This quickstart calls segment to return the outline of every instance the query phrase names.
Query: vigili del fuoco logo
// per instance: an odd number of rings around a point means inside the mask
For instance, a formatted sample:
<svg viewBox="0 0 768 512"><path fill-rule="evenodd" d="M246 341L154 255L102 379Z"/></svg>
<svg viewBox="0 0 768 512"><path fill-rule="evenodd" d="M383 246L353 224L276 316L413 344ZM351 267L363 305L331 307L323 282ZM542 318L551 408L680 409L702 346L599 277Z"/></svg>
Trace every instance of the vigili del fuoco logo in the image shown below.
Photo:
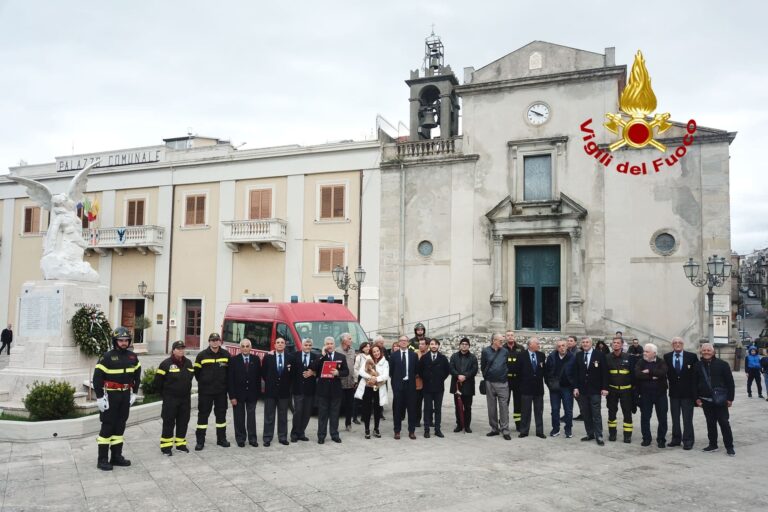
<svg viewBox="0 0 768 512"><path fill-rule="evenodd" d="M612 153L626 146L639 149L651 146L664 154L668 148L654 137L665 132L672 126L669 122L670 113L654 113L658 102L651 86L651 81L642 53L638 50L635 57L628 82L621 95L619 104L620 112L606 114L607 121L603 124L610 132L618 136L617 140L609 144L607 150L601 149L594 140L595 132L591 127L592 119L585 120L580 126L583 136L585 153L594 158L606 168L610 167L613 160ZM645 175L650 172L657 173L665 166L671 167L686 155L688 145L692 145L697 126L695 120L691 119L686 126L686 132L682 144L667 156L655 159L650 162L623 162L616 165L615 170L620 173L635 175Z"/></svg>

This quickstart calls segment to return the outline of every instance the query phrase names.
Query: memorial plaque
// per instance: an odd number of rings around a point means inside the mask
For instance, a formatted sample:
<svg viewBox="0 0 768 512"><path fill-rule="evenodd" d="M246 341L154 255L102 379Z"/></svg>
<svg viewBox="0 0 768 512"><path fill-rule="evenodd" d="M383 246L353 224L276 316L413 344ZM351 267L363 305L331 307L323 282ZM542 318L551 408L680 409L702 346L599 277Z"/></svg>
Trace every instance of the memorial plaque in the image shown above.
<svg viewBox="0 0 768 512"><path fill-rule="evenodd" d="M63 305L61 289L46 289L44 290L30 290L21 296L19 319L20 323L19 330L19 336L24 338L35 337L52 337L61 336L62 310Z"/></svg>

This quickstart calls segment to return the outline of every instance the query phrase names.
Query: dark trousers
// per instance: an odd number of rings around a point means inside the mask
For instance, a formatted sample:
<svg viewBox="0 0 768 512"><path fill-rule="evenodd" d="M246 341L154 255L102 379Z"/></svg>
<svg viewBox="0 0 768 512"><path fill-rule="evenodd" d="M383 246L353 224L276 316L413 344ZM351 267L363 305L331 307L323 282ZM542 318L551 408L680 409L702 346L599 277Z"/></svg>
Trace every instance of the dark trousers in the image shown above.
<svg viewBox="0 0 768 512"><path fill-rule="evenodd" d="M366 386L364 392L362 400L361 413L362 420L365 427L366 432L370 432L370 422L371 416L373 413L374 421L374 429L378 430L381 417L381 410L378 390L374 391L373 387Z"/></svg>
<svg viewBox="0 0 768 512"><path fill-rule="evenodd" d="M472 407L473 396L458 395L454 394L454 400L456 420L456 425L464 430L471 428Z"/></svg>
<svg viewBox="0 0 768 512"><path fill-rule="evenodd" d="M422 392L424 401L423 412L424 428L427 432L430 428L434 427L435 432L441 431L441 414L444 391L440 391L438 392Z"/></svg>
<svg viewBox="0 0 768 512"><path fill-rule="evenodd" d="M123 436L130 409L130 390L116 390L114 391L106 391L108 394L109 408L100 414L101 426L97 442L99 446L99 460L106 460L109 451L111 448L112 457L121 456L123 444Z"/></svg>
<svg viewBox="0 0 768 512"><path fill-rule="evenodd" d="M760 369L756 368L748 368L747 371L748 380L747 381L747 386L748 394L752 394L752 382L755 381L757 386L758 394L762 396L762 386L760 376ZM1 348L0 352L2 352Z"/></svg>
<svg viewBox="0 0 768 512"><path fill-rule="evenodd" d="M633 400L633 392L629 390L621 392L610 390L607 398L608 418L608 423L609 431L615 432L618 426L617 416L619 405L621 408L623 419L623 433L631 435L633 431L633 420L632 416Z"/></svg>
<svg viewBox="0 0 768 512"><path fill-rule="evenodd" d="M293 441L306 436L306 428L311 417L312 408L314 403L314 395L293 395L293 406L294 406L292 422L291 439Z"/></svg>
<svg viewBox="0 0 768 512"><path fill-rule="evenodd" d="M228 406L227 393L222 393L213 395L207 394L200 394L198 398L198 417L196 431L196 435L198 444L204 444L208 425L208 421L212 408L215 415L217 440L226 440L226 413Z"/></svg>
<svg viewBox="0 0 768 512"><path fill-rule="evenodd" d="M393 427L395 433L400 433L403 419L407 411L408 423L408 432L411 433L415 432L416 424L417 407L416 402L416 394L415 390L401 390L393 393Z"/></svg>
<svg viewBox="0 0 768 512"><path fill-rule="evenodd" d="M236 442L243 443L247 440L250 443L257 442L256 412L257 400L249 401L238 400L237 403L233 408L233 413L235 436Z"/></svg>
<svg viewBox="0 0 768 512"><path fill-rule="evenodd" d="M287 441L287 415L290 399L288 398L264 398L264 419L263 442L271 442L274 436L275 424L275 416L277 411L277 426L278 440L283 441Z"/></svg>
<svg viewBox="0 0 768 512"><path fill-rule="evenodd" d="M415 421L417 427L422 423L423 418L424 406L424 394L423 389L416 389L416 414ZM405 418L403 415L403 419Z"/></svg>
<svg viewBox="0 0 768 512"><path fill-rule="evenodd" d="M350 426L352 423L352 419L354 416L354 394L357 388L348 388L350 389L342 388L342 402L341 406L344 412L345 416L345 426Z"/></svg>
<svg viewBox="0 0 768 512"><path fill-rule="evenodd" d="M163 397L161 414L162 422L162 431L160 443L161 448L170 447L174 445L179 446L187 445L186 436L191 413L191 399L189 395L179 397L179 396L168 395Z"/></svg>
<svg viewBox="0 0 768 512"><path fill-rule="evenodd" d="M533 395L521 395L521 409L520 426L518 429L521 434L528 434L530 429L532 408L535 424L536 434L543 434L543 395L531 396Z"/></svg>
<svg viewBox="0 0 768 512"><path fill-rule="evenodd" d="M572 434L573 412L573 401L574 403L573 390L570 388L561 387L556 391L550 390L551 420L552 424L552 429L555 433L560 431L560 406L562 402L564 420L564 428L566 435Z"/></svg>
<svg viewBox="0 0 768 512"><path fill-rule="evenodd" d="M715 406L704 400L702 406L706 420L708 437L710 446L718 446L718 424L722 433L723 441L726 448L733 448L733 436L729 421L729 411L727 406Z"/></svg>
<svg viewBox="0 0 768 512"><path fill-rule="evenodd" d="M317 396L318 418L318 430L317 432L318 440L324 440L329 430L332 439L339 438L338 426L339 422L339 415L342 398L342 394L337 396L321 397Z"/></svg>
<svg viewBox="0 0 768 512"><path fill-rule="evenodd" d="M508 406L511 400L513 405L512 412L513 410L512 418L516 426L517 430L519 430L518 426L521 420L521 415L522 399L520 394L519 385L516 380L508 381L510 392L507 401Z"/></svg>
<svg viewBox="0 0 768 512"><path fill-rule="evenodd" d="M666 441L666 435L668 428L667 420L668 406L666 394L658 394L646 393L641 396L640 406L641 404L641 431L644 442L652 440L652 435L650 427L650 421L654 408L656 413L658 424L656 442Z"/></svg>
<svg viewBox="0 0 768 512"><path fill-rule="evenodd" d="M671 439L674 444L682 443L684 447L693 446L694 442L694 429L693 425L694 403L694 399L682 398L671 398L669 399L672 422L672 434ZM682 433L681 430L681 414L682 416Z"/></svg>
<svg viewBox="0 0 768 512"><path fill-rule="evenodd" d="M2 354L3 350L7 348L7 354L10 355L10 349L11 343L7 342L2 342L2 344L0 347L0 354Z"/></svg>
<svg viewBox="0 0 768 512"><path fill-rule="evenodd" d="M594 394L592 395L582 395L582 413L587 436L602 439L603 433L601 407L602 396L599 394Z"/></svg>

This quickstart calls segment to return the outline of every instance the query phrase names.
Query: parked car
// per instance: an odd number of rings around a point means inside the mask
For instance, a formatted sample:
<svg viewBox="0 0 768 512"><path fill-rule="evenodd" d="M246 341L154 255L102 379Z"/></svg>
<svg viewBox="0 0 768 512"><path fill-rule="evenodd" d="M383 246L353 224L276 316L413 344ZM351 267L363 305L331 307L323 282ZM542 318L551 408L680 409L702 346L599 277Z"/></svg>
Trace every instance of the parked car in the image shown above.
<svg viewBox="0 0 768 512"><path fill-rule="evenodd" d="M768 328L764 328L759 335L754 341L754 345L756 345L758 349L762 349L768 347Z"/></svg>
<svg viewBox="0 0 768 512"><path fill-rule="evenodd" d="M748 293L748 297L752 298L756 298L756 294L753 290L749 290Z"/></svg>

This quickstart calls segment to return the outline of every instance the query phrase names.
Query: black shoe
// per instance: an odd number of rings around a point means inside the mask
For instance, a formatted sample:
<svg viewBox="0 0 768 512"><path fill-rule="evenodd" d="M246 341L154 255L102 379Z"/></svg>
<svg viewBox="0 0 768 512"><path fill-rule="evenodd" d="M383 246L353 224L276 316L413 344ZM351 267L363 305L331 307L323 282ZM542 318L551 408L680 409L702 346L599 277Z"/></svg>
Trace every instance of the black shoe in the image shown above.
<svg viewBox="0 0 768 512"><path fill-rule="evenodd" d="M103 471L109 471L113 470L113 466L107 461L105 460L101 460L97 462L97 468Z"/></svg>
<svg viewBox="0 0 768 512"><path fill-rule="evenodd" d="M444 438L444 436L441 431L437 430L435 432L435 436L439 437L440 438Z"/></svg>
<svg viewBox="0 0 768 512"><path fill-rule="evenodd" d="M237 444L238 447L245 447L245 442L238 441Z"/></svg>
<svg viewBox="0 0 768 512"><path fill-rule="evenodd" d="M458 426L454 428L453 432L456 433L463 431L461 430L463 429L459 426Z"/></svg>
<svg viewBox="0 0 768 512"><path fill-rule="evenodd" d="M692 449L693 447L692 443L691 445L684 445L682 449L687 451Z"/></svg>
<svg viewBox="0 0 768 512"><path fill-rule="evenodd" d="M371 431L367 430L366 429L364 437L365 439L369 439L371 438L370 433L370 432Z"/></svg>
<svg viewBox="0 0 768 512"><path fill-rule="evenodd" d="M325 440L324 442L324 439L318 439L317 443L320 444L324 444Z"/></svg>
<svg viewBox="0 0 768 512"><path fill-rule="evenodd" d="M760 398L764 398L763 394L759 393L758 396Z"/></svg>
<svg viewBox="0 0 768 512"><path fill-rule="evenodd" d="M666 445L670 448L674 447L681 446L681 443L678 441L673 441Z"/></svg>
<svg viewBox="0 0 768 512"><path fill-rule="evenodd" d="M611 442L615 442L617 437L617 435L615 431L611 432L609 432L609 441Z"/></svg>
<svg viewBox="0 0 768 512"><path fill-rule="evenodd" d="M485 435L488 437L496 436L500 435L500 432L496 431L492 431L488 433Z"/></svg>
<svg viewBox="0 0 768 512"><path fill-rule="evenodd" d="M658 441L657 442L657 446L662 449L666 448L666 441L662 440Z"/></svg>
<svg viewBox="0 0 768 512"><path fill-rule="evenodd" d="M263 443L264 447L269 447L271 443L270 441L266 441Z"/></svg>
<svg viewBox="0 0 768 512"><path fill-rule="evenodd" d="M582 414L580 414L573 418L574 421L584 421L583 418Z"/></svg>
<svg viewBox="0 0 768 512"><path fill-rule="evenodd" d="M518 438L523 438L528 437L528 433L519 433L518 436Z"/></svg>
<svg viewBox="0 0 768 512"><path fill-rule="evenodd" d="M472 429L468 427L467 427L464 429L465 433L472 433Z"/></svg>
<svg viewBox="0 0 768 512"><path fill-rule="evenodd" d="M305 442L309 441L309 438L305 436L303 436L299 438L300 441L304 441Z"/></svg>
<svg viewBox="0 0 768 512"><path fill-rule="evenodd" d="M354 418L353 421L354 424L359 425L362 423L356 418Z"/></svg>
<svg viewBox="0 0 768 512"><path fill-rule="evenodd" d="M727 448L726 451L728 456L732 457L735 456L735 450L732 448Z"/></svg>
<svg viewBox="0 0 768 512"><path fill-rule="evenodd" d="M189 450L187 446L186 445L182 445L180 446L176 446L176 450L184 452L189 453Z"/></svg>
<svg viewBox="0 0 768 512"><path fill-rule="evenodd" d="M223 447L230 447L230 443L225 439L223 439L217 441L217 445Z"/></svg>
<svg viewBox="0 0 768 512"><path fill-rule="evenodd" d="M644 440L641 442L641 446L645 447L650 446L651 442L651 440Z"/></svg>
<svg viewBox="0 0 768 512"><path fill-rule="evenodd" d="M340 437L332 437L332 441L334 441L336 443L342 443L342 441Z"/></svg>
<svg viewBox="0 0 768 512"><path fill-rule="evenodd" d="M289 445L289 444L288 440L284 439L282 440L280 440L279 443L283 445Z"/></svg>
<svg viewBox="0 0 768 512"><path fill-rule="evenodd" d="M296 443L298 441L298 437L292 436L290 438L290 442L292 443Z"/></svg>
<svg viewBox="0 0 768 512"><path fill-rule="evenodd" d="M604 442L603 438L598 437L597 439L596 437L596 442L598 446L604 446L605 442Z"/></svg>
<svg viewBox="0 0 768 512"><path fill-rule="evenodd" d="M258 447L259 445L257 441L252 441L248 443L250 444L249 445L253 447Z"/></svg>
<svg viewBox="0 0 768 512"><path fill-rule="evenodd" d="M537 432L536 437L543 439L545 439L548 437L544 434L542 433L538 433Z"/></svg>
<svg viewBox="0 0 768 512"><path fill-rule="evenodd" d="M429 430L425 430L424 433L424 438L430 438L430 434Z"/></svg>
<svg viewBox="0 0 768 512"><path fill-rule="evenodd" d="M581 441L589 441L594 440L594 436L593 436L588 435L588 436L583 437L582 436Z"/></svg>
<svg viewBox="0 0 768 512"><path fill-rule="evenodd" d="M373 436L377 438L381 438L381 435L378 429L374 429L373 432Z"/></svg>
<svg viewBox="0 0 768 512"><path fill-rule="evenodd" d="M752 398L752 394L750 391L748 394L749 399L750 398Z"/></svg>
<svg viewBox="0 0 768 512"><path fill-rule="evenodd" d="M628 435L625 435L623 441L624 443L629 444L631 443L631 435L627 436Z"/></svg>
<svg viewBox="0 0 768 512"><path fill-rule="evenodd" d="M504 434L503 437L504 439L509 441L510 439L511 441L511 436L508 434Z"/></svg>
<svg viewBox="0 0 768 512"><path fill-rule="evenodd" d="M172 450L170 447L163 447L165 448L161 448L161 453L163 453L165 455L171 456L173 455Z"/></svg>
<svg viewBox="0 0 768 512"><path fill-rule="evenodd" d="M109 462L112 466L125 467L131 466L131 461L121 456L117 457L113 457Z"/></svg>
<svg viewBox="0 0 768 512"><path fill-rule="evenodd" d="M704 452L713 452L718 451L718 447L715 445L709 445L703 449L701 450Z"/></svg>
<svg viewBox="0 0 768 512"><path fill-rule="evenodd" d="M551 436L549 437L557 437L561 434L560 433L559 431L552 430L549 435Z"/></svg>
<svg viewBox="0 0 768 512"><path fill-rule="evenodd" d="M195 446L195 451L200 451L204 449L204 444L202 443L197 443Z"/></svg>

